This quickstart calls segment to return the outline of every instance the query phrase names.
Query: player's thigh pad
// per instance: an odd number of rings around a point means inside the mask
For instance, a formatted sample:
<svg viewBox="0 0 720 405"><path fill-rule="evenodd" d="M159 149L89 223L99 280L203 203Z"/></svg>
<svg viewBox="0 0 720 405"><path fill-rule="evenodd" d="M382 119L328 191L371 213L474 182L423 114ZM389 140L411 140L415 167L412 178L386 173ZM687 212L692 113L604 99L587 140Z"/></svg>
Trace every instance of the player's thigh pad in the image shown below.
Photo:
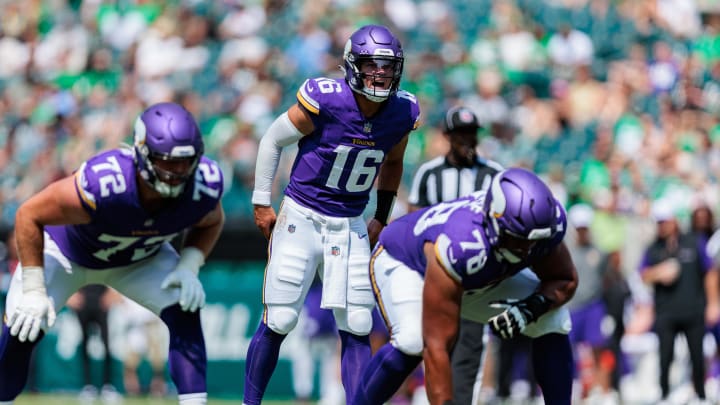
<svg viewBox="0 0 720 405"><path fill-rule="evenodd" d="M286 197L280 210L270 243L270 256L266 269L264 291L264 303L269 304L289 304L294 305L302 301L314 278L323 250L319 235L320 229L308 214L309 210L298 206Z"/></svg>
<svg viewBox="0 0 720 405"><path fill-rule="evenodd" d="M540 282L535 274L530 269L525 269L495 286L477 290L465 291L462 302L462 317L478 322L487 323L488 319L502 312L502 309L490 308L490 302L507 299L523 299L532 294L537 288ZM532 337L536 337L550 333L558 333L567 334L571 329L571 320L569 312L564 306L548 312L526 327L522 334Z"/></svg>
<svg viewBox="0 0 720 405"><path fill-rule="evenodd" d="M93 274L93 282L105 284L115 289L122 294L159 316L163 309L178 302L180 294L180 288L161 289L162 282L169 273L175 270L178 260L178 255L174 248L168 243L164 243L155 255L148 259L132 265L114 268Z"/></svg>
<svg viewBox="0 0 720 405"><path fill-rule="evenodd" d="M419 355L423 350L422 331L422 295L424 280L421 275L390 256L387 252L382 251L375 258L372 271L372 279L379 298L378 303L382 314L391 332L391 344L399 350L409 355Z"/></svg>

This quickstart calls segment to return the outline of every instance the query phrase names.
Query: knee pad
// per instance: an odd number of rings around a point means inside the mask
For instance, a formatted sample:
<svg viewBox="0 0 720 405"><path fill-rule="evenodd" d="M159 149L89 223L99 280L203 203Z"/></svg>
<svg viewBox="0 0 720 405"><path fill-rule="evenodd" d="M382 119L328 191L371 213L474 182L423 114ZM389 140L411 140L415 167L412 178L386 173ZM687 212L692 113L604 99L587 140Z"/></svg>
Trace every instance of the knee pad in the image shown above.
<svg viewBox="0 0 720 405"><path fill-rule="evenodd" d="M267 313L267 326L273 331L279 334L285 335L294 329L297 323L299 314L294 308L282 306L276 306L268 306Z"/></svg>
<svg viewBox="0 0 720 405"><path fill-rule="evenodd" d="M335 310L334 312L338 329L346 331L356 335L363 336L368 335L372 329L373 322L371 308L357 307L356 308L348 309L344 311Z"/></svg>
<svg viewBox="0 0 720 405"><path fill-rule="evenodd" d="M397 349L405 354L413 356L421 356L423 351L423 341L421 333L401 333L393 334L391 340L391 344Z"/></svg>

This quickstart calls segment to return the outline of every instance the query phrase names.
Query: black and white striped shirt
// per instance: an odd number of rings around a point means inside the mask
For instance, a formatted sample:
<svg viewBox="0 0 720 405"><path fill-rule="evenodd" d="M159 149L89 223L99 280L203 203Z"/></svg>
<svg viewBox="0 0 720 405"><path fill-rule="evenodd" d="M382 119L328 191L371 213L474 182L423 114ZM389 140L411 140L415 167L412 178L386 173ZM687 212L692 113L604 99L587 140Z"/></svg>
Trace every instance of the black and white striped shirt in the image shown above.
<svg viewBox="0 0 720 405"><path fill-rule="evenodd" d="M503 169L501 165L494 161L476 157L476 164L472 167L458 167L450 165L445 156L440 156L421 165L414 177L408 200L409 204L419 207L423 207L465 196L483 188L489 186L492 176Z"/></svg>

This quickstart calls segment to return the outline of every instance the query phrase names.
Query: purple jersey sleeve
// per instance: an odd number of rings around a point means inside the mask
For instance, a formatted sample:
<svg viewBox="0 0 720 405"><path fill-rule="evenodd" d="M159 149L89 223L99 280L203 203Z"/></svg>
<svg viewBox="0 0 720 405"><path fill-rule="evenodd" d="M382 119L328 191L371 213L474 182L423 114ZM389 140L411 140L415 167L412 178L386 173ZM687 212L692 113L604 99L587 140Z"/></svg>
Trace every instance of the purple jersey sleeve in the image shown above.
<svg viewBox="0 0 720 405"><path fill-rule="evenodd" d="M157 252L162 244L170 241L181 232L199 221L217 206L223 191L222 173L216 163L203 157L199 163L194 182L189 185L173 206L150 215L140 204L135 166L131 150L117 149L97 155L85 162L75 174L75 187L82 203L90 215L91 220L89 224L48 226L44 230L51 236L65 256L72 261L88 268L101 269L126 265L149 258Z"/></svg>
<svg viewBox="0 0 720 405"><path fill-rule="evenodd" d="M369 195L381 165L392 148L417 126L420 112L417 101L411 93L399 92L389 98L374 117L365 117L360 113L352 91L343 79L316 78L306 80L297 93L298 104L308 111L314 125L314 132L301 138L298 144L298 153L294 162L289 185L284 192L300 204L317 210L324 214L339 217L351 217L361 215L369 200Z"/></svg>

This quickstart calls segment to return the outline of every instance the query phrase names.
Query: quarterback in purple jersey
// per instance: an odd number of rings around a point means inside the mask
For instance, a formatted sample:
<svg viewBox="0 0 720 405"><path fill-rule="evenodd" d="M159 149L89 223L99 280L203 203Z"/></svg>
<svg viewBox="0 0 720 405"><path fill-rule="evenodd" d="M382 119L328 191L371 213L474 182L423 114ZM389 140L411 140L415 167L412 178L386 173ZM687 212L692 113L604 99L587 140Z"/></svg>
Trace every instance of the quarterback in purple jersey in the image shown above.
<svg viewBox="0 0 720 405"><path fill-rule="evenodd" d="M149 107L139 116L134 125L134 148L122 148L103 152L89 159L72 175L53 183L21 205L17 212L15 228L21 271L16 271L10 286L0 343L0 404L11 403L25 385L31 353L46 328L53 326L56 312L76 290L87 284L106 284L157 314L168 327L170 336L169 355L170 375L178 390L180 405L203 405L207 403L206 376L206 354L199 312L205 301L205 294L197 274L218 239L225 218L220 201L222 194L222 174L216 163L204 157L202 136L192 115L181 106L173 103L159 103ZM187 229L183 246L179 254L170 244L171 239Z"/></svg>
<svg viewBox="0 0 720 405"><path fill-rule="evenodd" d="M572 352L567 334L571 325L568 311L561 306L571 298L577 285L577 272L563 242L566 224L565 212L548 188L536 175L524 169L512 168L496 173L488 189L457 200L437 204L399 218L383 230L371 260L370 274L379 307L391 334L390 342L378 350L363 373L353 403L357 405L375 405L384 403L395 391L407 375L424 359L427 394L432 405L453 404L450 356L457 335L460 316L489 325L500 338L511 338L521 333L533 338L533 364L547 404L570 404L573 373Z"/></svg>
<svg viewBox="0 0 720 405"><path fill-rule="evenodd" d="M350 399L361 368L370 357L369 333L371 329L374 301L367 271L370 257L370 249L388 218L401 178L404 152L409 132L416 128L420 109L413 95L398 89L403 67L404 56L400 42L385 26L367 25L354 32L346 44L343 57L344 79L316 78L306 80L297 93L298 102L274 121L260 141L255 176L255 187L252 199L256 224L270 242L263 297L264 311L262 320L248 348L244 400L246 405L259 405L276 364L282 340L295 326L307 292L318 270L323 283L321 308L332 309L340 335L342 375L346 398ZM282 148L295 142L299 146L283 201L277 217L271 203L271 189ZM376 180L378 191L377 212L367 225L362 216Z"/></svg>

